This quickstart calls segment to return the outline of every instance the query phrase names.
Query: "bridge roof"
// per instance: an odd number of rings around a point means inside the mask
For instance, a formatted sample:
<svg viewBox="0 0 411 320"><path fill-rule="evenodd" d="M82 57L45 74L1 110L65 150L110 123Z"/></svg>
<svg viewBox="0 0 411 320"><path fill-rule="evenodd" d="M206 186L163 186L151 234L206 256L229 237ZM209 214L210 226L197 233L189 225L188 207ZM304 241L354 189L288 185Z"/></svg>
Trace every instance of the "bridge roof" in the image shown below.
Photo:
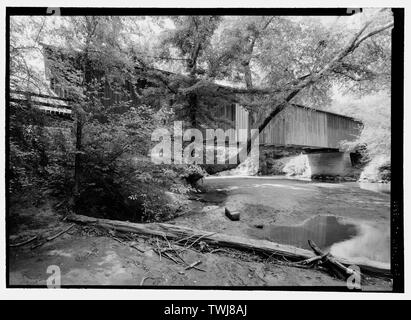
<svg viewBox="0 0 411 320"><path fill-rule="evenodd" d="M347 119L363 124L361 120L348 116L340 114L333 112L320 109L309 107L297 104L290 104L292 105L296 107L297 107L314 111L315 112L320 112L322 113L334 115L340 117Z"/></svg>
<svg viewBox="0 0 411 320"><path fill-rule="evenodd" d="M289 104L297 107L306 109L314 111L333 115L337 116L357 122L362 124L362 121L359 120L352 117L321 109L314 108L305 106L298 104L291 103ZM236 82L225 80L218 80L214 82L218 85L222 87L229 86L236 88L239 88L246 89L246 87L244 83Z"/></svg>

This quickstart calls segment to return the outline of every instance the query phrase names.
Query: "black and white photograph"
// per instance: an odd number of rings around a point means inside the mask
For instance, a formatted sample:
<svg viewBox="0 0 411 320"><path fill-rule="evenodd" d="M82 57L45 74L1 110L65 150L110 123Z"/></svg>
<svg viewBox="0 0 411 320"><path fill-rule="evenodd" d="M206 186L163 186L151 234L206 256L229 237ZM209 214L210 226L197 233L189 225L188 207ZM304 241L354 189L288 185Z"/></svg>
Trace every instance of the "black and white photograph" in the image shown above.
<svg viewBox="0 0 411 320"><path fill-rule="evenodd" d="M403 180L404 9L387 7L343 8L143 8L75 7L67 3L67 7L6 7L5 86L5 259L7 288L58 288L131 289L311 291L392 293L404 291ZM246 316L247 308L239 305L232 309L213 311Z"/></svg>

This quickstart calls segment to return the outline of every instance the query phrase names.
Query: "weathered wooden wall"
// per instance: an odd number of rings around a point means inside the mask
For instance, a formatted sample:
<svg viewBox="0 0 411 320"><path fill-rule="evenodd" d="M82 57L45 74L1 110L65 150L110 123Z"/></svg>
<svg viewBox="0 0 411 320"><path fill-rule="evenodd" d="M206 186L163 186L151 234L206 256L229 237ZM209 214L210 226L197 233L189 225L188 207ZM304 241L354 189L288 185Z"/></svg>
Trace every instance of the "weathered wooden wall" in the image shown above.
<svg viewBox="0 0 411 320"><path fill-rule="evenodd" d="M295 105L291 105L275 117L268 125L260 135L260 144L284 146L296 146L318 148L333 148L338 149L343 140L351 141L355 139L360 132L361 126L360 122L348 117L327 112ZM248 128L250 121L248 112L240 106L236 106L236 129L243 128Z"/></svg>
<svg viewBox="0 0 411 320"><path fill-rule="evenodd" d="M236 133L236 137L237 141L245 141L248 137L249 135L247 131L248 131L250 123L250 119L249 114L244 108L236 104L235 109L235 113ZM241 131L243 135L243 136L240 135Z"/></svg>

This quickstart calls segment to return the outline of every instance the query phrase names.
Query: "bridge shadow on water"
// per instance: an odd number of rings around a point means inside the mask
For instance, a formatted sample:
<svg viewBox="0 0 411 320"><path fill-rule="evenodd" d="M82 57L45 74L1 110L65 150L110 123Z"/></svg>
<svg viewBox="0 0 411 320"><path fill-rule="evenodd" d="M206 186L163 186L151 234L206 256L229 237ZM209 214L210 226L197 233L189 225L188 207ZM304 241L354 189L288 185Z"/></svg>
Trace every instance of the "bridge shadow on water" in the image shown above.
<svg viewBox="0 0 411 320"><path fill-rule="evenodd" d="M369 263L373 265L389 268L390 250L389 232L371 225L360 223L349 222L342 218L330 215L318 215L307 220L302 224L293 226L279 225L266 225L248 229L248 235L257 239L264 239L278 243L290 245L301 248L311 250L308 244L308 240L313 240L320 248L337 256L358 263Z"/></svg>
<svg viewBox="0 0 411 320"><path fill-rule="evenodd" d="M273 225L268 225L264 226L260 229L257 228L248 230L250 236L260 239L264 239L279 243L290 245L311 250L308 244L308 240L313 240L320 248L327 249L333 244L339 242L349 239L357 235L358 230L354 224L342 222L339 218L329 215L319 215L305 221L303 224L293 226Z"/></svg>

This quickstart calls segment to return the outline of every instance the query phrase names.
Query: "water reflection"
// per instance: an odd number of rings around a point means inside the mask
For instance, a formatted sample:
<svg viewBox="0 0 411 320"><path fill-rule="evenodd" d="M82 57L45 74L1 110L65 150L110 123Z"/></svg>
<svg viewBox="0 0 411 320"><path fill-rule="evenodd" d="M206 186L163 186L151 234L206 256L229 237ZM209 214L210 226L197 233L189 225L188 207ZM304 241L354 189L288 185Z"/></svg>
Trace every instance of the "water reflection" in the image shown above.
<svg viewBox="0 0 411 320"><path fill-rule="evenodd" d="M358 231L357 227L353 224L343 222L341 219L334 216L324 216L318 215L304 222L303 224L295 226L275 226L271 225L265 226L261 229L249 229L250 236L260 239L264 239L279 243L290 245L306 249L310 249L308 244L308 240L312 240L321 248L326 249L335 243L347 240L357 235Z"/></svg>
<svg viewBox="0 0 411 320"><path fill-rule="evenodd" d="M389 226L385 225L384 226L359 222L349 222L342 218L330 215L328 216L318 215L305 221L303 224L294 226L266 225L248 229L248 234L253 238L269 240L278 243L290 245L311 250L308 244L308 240L312 240L322 249L327 252L330 252L337 257L344 258L354 263L372 265L383 268L389 269L390 265L390 237Z"/></svg>

